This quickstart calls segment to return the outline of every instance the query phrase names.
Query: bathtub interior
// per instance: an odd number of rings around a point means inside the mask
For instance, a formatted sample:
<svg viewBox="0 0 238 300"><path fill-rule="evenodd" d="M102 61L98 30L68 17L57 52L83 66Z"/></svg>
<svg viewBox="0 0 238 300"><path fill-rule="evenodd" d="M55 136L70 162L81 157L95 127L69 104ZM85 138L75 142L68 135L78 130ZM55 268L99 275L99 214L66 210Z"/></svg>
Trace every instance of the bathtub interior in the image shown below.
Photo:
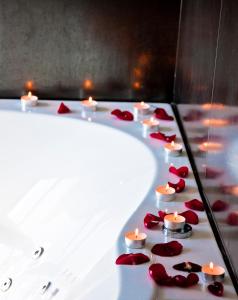
<svg viewBox="0 0 238 300"><path fill-rule="evenodd" d="M48 281L52 282L52 289L56 289L57 299L89 299L101 293L105 298L107 290L116 299L120 286L118 273L114 265L114 254L115 242L123 226L143 200L153 181L156 173L156 165L152 153L145 145L135 138L118 130L106 126L74 119L43 115L22 114L16 112L0 111L0 134L1 138L0 157L0 180L1 184L0 195L1 206L0 215L0 263L2 278L10 277L14 279L14 283L9 291L4 294L4 299L15 300L42 299L41 288ZM44 254L37 260L32 259L32 255L37 247L44 247ZM104 286L103 282L107 283L110 278L110 286Z"/></svg>

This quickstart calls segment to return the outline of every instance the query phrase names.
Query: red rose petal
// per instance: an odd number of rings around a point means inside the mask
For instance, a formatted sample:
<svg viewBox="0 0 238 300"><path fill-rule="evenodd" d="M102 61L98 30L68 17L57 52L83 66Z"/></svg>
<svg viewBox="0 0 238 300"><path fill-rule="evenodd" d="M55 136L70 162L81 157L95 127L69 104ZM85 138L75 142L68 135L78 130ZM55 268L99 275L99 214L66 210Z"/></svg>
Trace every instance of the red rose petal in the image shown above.
<svg viewBox="0 0 238 300"><path fill-rule="evenodd" d="M134 117L132 113L128 111L122 111L118 109L116 109L112 111L111 114L116 116L118 119L126 121L133 121Z"/></svg>
<svg viewBox="0 0 238 300"><path fill-rule="evenodd" d="M214 212L219 212L227 210L229 206L229 204L224 201L220 200L216 200L212 205L211 207Z"/></svg>
<svg viewBox="0 0 238 300"><path fill-rule="evenodd" d="M147 213L144 219L144 226L149 229L150 229L158 225L161 220L161 218L152 214L148 213Z"/></svg>
<svg viewBox="0 0 238 300"><path fill-rule="evenodd" d="M193 273L190 273L187 277L187 279L186 286L189 287L194 285L198 283L199 282L199 278L197 274Z"/></svg>
<svg viewBox="0 0 238 300"><path fill-rule="evenodd" d="M178 264L177 264L173 266L173 268L179 271L182 271L190 273L191 272L201 272L201 268L202 268L201 266L192 262L183 262Z"/></svg>
<svg viewBox="0 0 238 300"><path fill-rule="evenodd" d="M69 113L72 111L62 102L59 107L57 111L58 114L62 114Z"/></svg>
<svg viewBox="0 0 238 300"><path fill-rule="evenodd" d="M198 110L193 110L193 109L189 111L186 116L183 117L184 121L188 122L191 121L196 121L201 120L201 119L204 115L204 113Z"/></svg>
<svg viewBox="0 0 238 300"><path fill-rule="evenodd" d="M173 241L166 243L162 243L154 245L151 250L152 253L156 255L162 256L166 256L166 257L179 255L182 251L183 247L179 242L175 241Z"/></svg>
<svg viewBox="0 0 238 300"><path fill-rule="evenodd" d="M171 286L185 287L189 287L198 283L199 279L197 275L193 273L191 273L186 277L181 275L177 275L173 277L168 275L163 265L159 263L155 263L157 264L152 264L149 268L149 273L151 277L158 285Z"/></svg>
<svg viewBox="0 0 238 300"><path fill-rule="evenodd" d="M163 265L158 263L154 264L152 264L149 268L149 273L151 277L157 284L162 285L170 286L173 284L172 281L172 277L168 275Z"/></svg>
<svg viewBox="0 0 238 300"><path fill-rule="evenodd" d="M215 282L213 283L209 285L208 284L208 288L209 292L216 296L221 297L223 296L224 292L224 288L222 283L220 282Z"/></svg>
<svg viewBox="0 0 238 300"><path fill-rule="evenodd" d="M210 179L214 179L221 176L224 172L223 170L215 168L212 168L207 166L204 168L205 176L206 178Z"/></svg>
<svg viewBox="0 0 238 300"><path fill-rule="evenodd" d="M168 214L164 211L158 211L158 214L161 219L161 221L164 221L164 217Z"/></svg>
<svg viewBox="0 0 238 300"><path fill-rule="evenodd" d="M226 219L228 225L234 226L238 226L238 211L234 211L236 212L232 212L228 215L227 220Z"/></svg>
<svg viewBox="0 0 238 300"><path fill-rule="evenodd" d="M149 257L141 253L137 253L133 254L131 253L129 254L123 254L118 257L116 261L116 264L119 265L137 265L145 263L150 261Z"/></svg>
<svg viewBox="0 0 238 300"><path fill-rule="evenodd" d="M183 166L179 168L175 168L174 166L170 166L169 171L170 172L180 177L183 177L184 178L188 176L189 169L187 168L189 167Z"/></svg>
<svg viewBox="0 0 238 300"><path fill-rule="evenodd" d="M175 183L168 182L168 185L171 187L175 188L176 193L179 193L183 191L185 187L185 181L182 179L180 179L179 182Z"/></svg>
<svg viewBox="0 0 238 300"><path fill-rule="evenodd" d="M182 216L185 218L186 222L187 223L191 224L196 225L199 223L199 219L197 214L193 211L192 210L189 210L185 211L181 213L178 214Z"/></svg>
<svg viewBox="0 0 238 300"><path fill-rule="evenodd" d="M170 143L176 139L176 135L167 136L164 134L160 132L154 132L156 133L152 133L149 135L153 138L160 140L165 141L169 143Z"/></svg>
<svg viewBox="0 0 238 300"><path fill-rule="evenodd" d="M160 108L156 108L154 112L156 118L158 119L171 121L174 120L173 116L168 115L168 113L164 110L166 109Z"/></svg>
<svg viewBox="0 0 238 300"><path fill-rule="evenodd" d="M192 209L198 211L204 211L204 207L203 202L202 202L197 199L192 199L192 200L184 202L185 206L190 209Z"/></svg>

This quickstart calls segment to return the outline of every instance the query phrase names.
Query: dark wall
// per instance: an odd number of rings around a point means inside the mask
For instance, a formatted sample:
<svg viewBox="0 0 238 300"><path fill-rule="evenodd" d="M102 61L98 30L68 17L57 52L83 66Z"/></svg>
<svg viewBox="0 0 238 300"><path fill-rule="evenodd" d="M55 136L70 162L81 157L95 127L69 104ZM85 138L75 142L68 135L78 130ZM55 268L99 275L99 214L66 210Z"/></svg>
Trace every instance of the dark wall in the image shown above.
<svg viewBox="0 0 238 300"><path fill-rule="evenodd" d="M141 97L165 99L171 99L173 83L180 5L180 0L152 0L148 1L122 0L118 1L104 0L0 0L0 97L18 97L23 93L24 83L28 82L26 89L33 89L42 97L50 97L79 98L91 94L100 98L126 98Z"/></svg>

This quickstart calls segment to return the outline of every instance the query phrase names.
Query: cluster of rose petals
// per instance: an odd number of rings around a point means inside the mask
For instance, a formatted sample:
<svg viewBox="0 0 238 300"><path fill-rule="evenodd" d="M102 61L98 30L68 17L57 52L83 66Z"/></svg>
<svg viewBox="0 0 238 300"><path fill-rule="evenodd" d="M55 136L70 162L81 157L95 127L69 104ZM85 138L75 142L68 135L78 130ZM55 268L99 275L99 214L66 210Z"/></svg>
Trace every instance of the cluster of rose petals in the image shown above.
<svg viewBox="0 0 238 300"><path fill-rule="evenodd" d="M202 202L197 199L191 199L193 200L185 201L184 203L187 208L198 211L204 211L204 207L203 202Z"/></svg>
<svg viewBox="0 0 238 300"><path fill-rule="evenodd" d="M150 261L149 257L141 253L134 253L136 254L131 253L129 254L123 254L119 256L116 260L116 264L119 265L137 265L145 263Z"/></svg>
<svg viewBox="0 0 238 300"><path fill-rule="evenodd" d="M208 288L209 292L218 297L222 297L224 293L224 288L222 283L220 282L213 282L215 283L210 283L212 284L208 285Z"/></svg>
<svg viewBox="0 0 238 300"><path fill-rule="evenodd" d="M219 212L227 210L229 206L229 204L222 200L217 200L212 204L211 209L212 207L212 211L217 212Z"/></svg>
<svg viewBox="0 0 238 300"><path fill-rule="evenodd" d="M120 109L116 109L112 111L111 114L116 116L118 119L126 121L133 121L134 117L132 113L128 111L121 111Z"/></svg>
<svg viewBox="0 0 238 300"><path fill-rule="evenodd" d="M57 111L58 114L62 114L69 113L72 111L62 102L59 107Z"/></svg>
<svg viewBox="0 0 238 300"><path fill-rule="evenodd" d="M169 115L166 111L165 109L161 108L156 108L154 112L155 116L157 119L170 121L174 120L174 117Z"/></svg>
<svg viewBox="0 0 238 300"><path fill-rule="evenodd" d="M177 241L170 241L172 242L165 243L161 243L157 244L152 247L151 251L153 254L165 257L175 256L180 254L181 253L183 248L182 244L181 244Z"/></svg>
<svg viewBox="0 0 238 300"><path fill-rule="evenodd" d="M194 273L190 273L187 277L181 275L171 276L168 275L163 265L158 263L154 264L152 264L149 268L149 273L152 279L159 285L170 286L184 287L189 287L197 284L199 280L198 276Z"/></svg>
<svg viewBox="0 0 238 300"><path fill-rule="evenodd" d="M177 264L173 266L173 268L179 271L182 271L190 273L193 272L201 272L202 267L199 265L195 263L191 262L183 262L178 264Z"/></svg>
<svg viewBox="0 0 238 300"><path fill-rule="evenodd" d="M148 212L144 218L144 226L149 229L150 229L158 225L160 221L161 222L162 221L160 217L154 215L149 213Z"/></svg>
<svg viewBox="0 0 238 300"><path fill-rule="evenodd" d="M179 168L175 168L174 166L170 166L169 168L169 172L174 174L180 177L185 178L188 176L189 170L187 166L182 166Z"/></svg>
<svg viewBox="0 0 238 300"><path fill-rule="evenodd" d="M154 132L156 133L151 133L150 136L151 137L155 139L161 140L166 142L170 143L176 139L176 134L172 135L168 136L170 135L167 136L161 132Z"/></svg>
<svg viewBox="0 0 238 300"><path fill-rule="evenodd" d="M168 184L169 186L174 188L176 192L177 193L178 193L182 192L185 188L185 181L182 179L180 179L179 182L175 183L168 182Z"/></svg>

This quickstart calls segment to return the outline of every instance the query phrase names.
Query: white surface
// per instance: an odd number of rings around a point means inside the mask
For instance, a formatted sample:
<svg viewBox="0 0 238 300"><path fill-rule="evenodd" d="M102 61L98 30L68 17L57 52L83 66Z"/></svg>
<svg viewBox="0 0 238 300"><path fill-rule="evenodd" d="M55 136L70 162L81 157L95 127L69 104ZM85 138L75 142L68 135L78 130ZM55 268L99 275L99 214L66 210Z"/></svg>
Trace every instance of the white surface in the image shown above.
<svg viewBox="0 0 238 300"><path fill-rule="evenodd" d="M137 227L148 235L146 249L132 251L150 255L153 262L162 262L170 274L179 274L171 267L176 263L189 260L201 264L211 261L217 264L224 265L205 214L199 212L200 224L194 227L194 235L189 239L180 241L184 246L183 254L176 257L164 258L151 255L150 248L154 244L165 240L161 231L143 229L143 218L147 212L157 214L157 208L181 211L186 210L182 201L199 197L194 179L192 175L186 180L187 188L183 193L177 195L176 201L168 203L156 203L155 187L168 181L178 182L177 176L167 173L170 161L176 166L188 165L188 160L185 154L180 157L165 158L163 147L163 143L146 137L143 133L139 122L124 122L115 119L109 112L114 108L126 108L133 109L133 105L124 103L99 103L99 112L84 114L78 102L68 102L67 105L73 110L72 114L55 116L59 102L44 102L27 112L20 112L20 101L0 101L0 135L1 139L0 156L0 199L1 203L0 216L0 261L1 275L13 278L13 284L8 292L0 293L0 299L13 300L52 299L69 300L120 299L152 300L181 299L186 300L218 299L206 291L201 282L196 288L186 289L157 287L148 276L148 268L150 263L139 266L116 266L114 262L118 255L126 252L124 241L124 233ZM179 133L175 122L161 121L161 131L167 134ZM225 295L223 299L238 299L227 275L225 286ZM38 261L32 261L32 253L37 246L43 246L46 251ZM43 297L40 293L40 289L48 280L52 282L52 286ZM170 111L169 105L159 105ZM55 289L59 290L55 296L51 296ZM109 125L105 127L93 122ZM122 131L116 130L109 127L116 127Z"/></svg>

